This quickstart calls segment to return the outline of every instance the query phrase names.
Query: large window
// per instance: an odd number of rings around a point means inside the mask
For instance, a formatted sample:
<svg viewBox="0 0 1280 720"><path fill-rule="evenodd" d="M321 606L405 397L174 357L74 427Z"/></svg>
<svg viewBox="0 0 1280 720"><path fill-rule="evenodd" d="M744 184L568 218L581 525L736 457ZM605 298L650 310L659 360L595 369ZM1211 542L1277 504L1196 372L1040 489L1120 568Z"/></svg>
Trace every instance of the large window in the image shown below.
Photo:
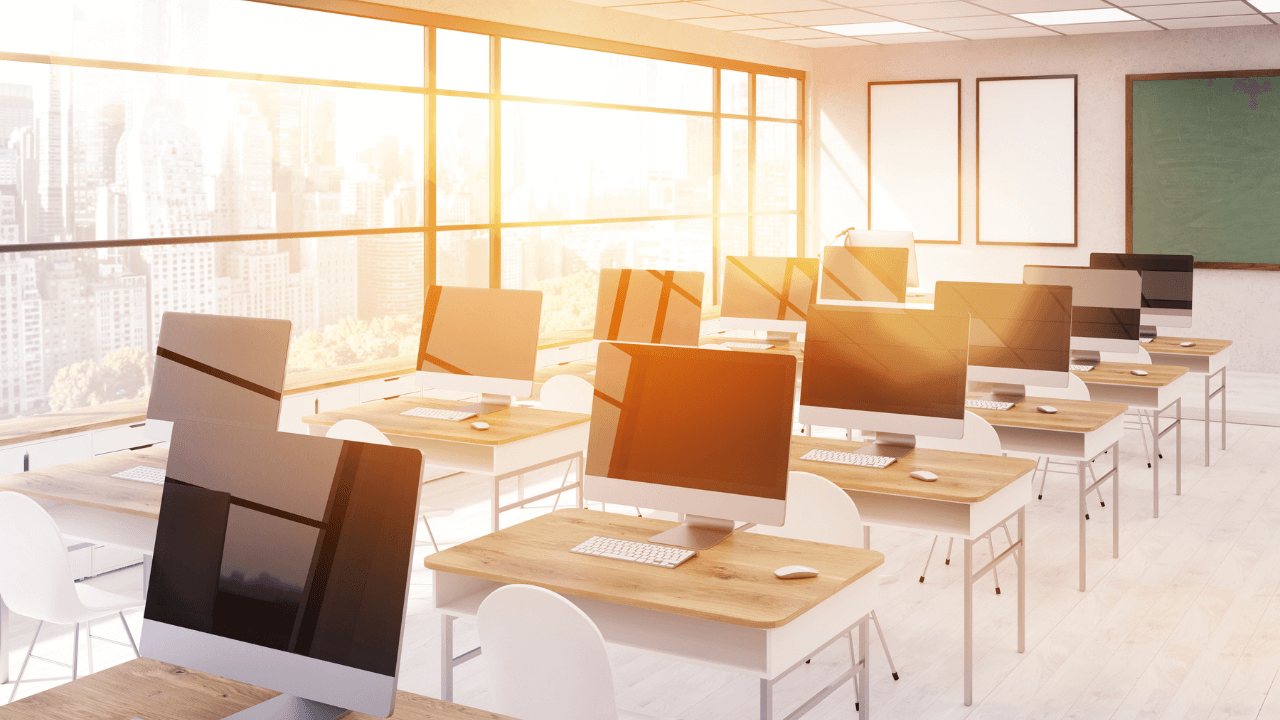
<svg viewBox="0 0 1280 720"><path fill-rule="evenodd" d="M0 255L0 419L145 396L160 317L168 310L290 319L294 328L290 372L411 354L416 346L424 288L427 283L543 289L545 332L590 327L599 269L621 267L701 270L707 274L706 304L718 302L719 268L726 253L798 254L802 223L803 88L795 73L656 51L646 58L579 37L554 45L522 38L520 29L471 23L447 27L343 15L241 0L0 0Z"/></svg>

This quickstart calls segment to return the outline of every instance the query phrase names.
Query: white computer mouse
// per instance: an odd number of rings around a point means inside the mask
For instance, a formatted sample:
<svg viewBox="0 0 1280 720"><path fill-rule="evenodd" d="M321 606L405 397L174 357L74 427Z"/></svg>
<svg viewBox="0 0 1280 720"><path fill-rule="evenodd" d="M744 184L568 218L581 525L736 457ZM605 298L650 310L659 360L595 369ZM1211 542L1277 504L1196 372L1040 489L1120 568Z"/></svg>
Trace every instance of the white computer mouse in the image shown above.
<svg viewBox="0 0 1280 720"><path fill-rule="evenodd" d="M938 478L937 474L927 471L919 470L910 472L909 476L914 479L927 482L935 482Z"/></svg>
<svg viewBox="0 0 1280 720"><path fill-rule="evenodd" d="M1182 347L1192 347L1196 345L1196 343L1195 342L1191 342L1187 341L1189 342L1184 342L1180 343L1181 348Z"/></svg>
<svg viewBox="0 0 1280 720"><path fill-rule="evenodd" d="M486 422L478 421L471 423L471 427L476 430L481 431L489 429L490 425Z"/></svg>
<svg viewBox="0 0 1280 720"><path fill-rule="evenodd" d="M1056 414L1058 411L1056 407L1047 405L1042 405L1037 407L1037 411L1047 414Z"/></svg>
<svg viewBox="0 0 1280 720"><path fill-rule="evenodd" d="M775 571L775 576L781 579L795 579L816 577L819 572L815 569L807 566L799 565L792 565L779 568Z"/></svg>
<svg viewBox="0 0 1280 720"><path fill-rule="evenodd" d="M1130 371L1131 374L1137 376L1148 376L1148 371L1135 369Z"/></svg>

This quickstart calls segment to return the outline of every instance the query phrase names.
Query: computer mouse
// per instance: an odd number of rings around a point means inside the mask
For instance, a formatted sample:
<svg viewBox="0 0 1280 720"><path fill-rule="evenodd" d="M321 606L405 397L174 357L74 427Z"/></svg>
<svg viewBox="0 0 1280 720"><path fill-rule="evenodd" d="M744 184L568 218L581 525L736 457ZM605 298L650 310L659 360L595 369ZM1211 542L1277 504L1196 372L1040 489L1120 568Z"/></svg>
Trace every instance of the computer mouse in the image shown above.
<svg viewBox="0 0 1280 720"><path fill-rule="evenodd" d="M1184 342L1180 343L1181 348L1182 347L1192 347L1196 345L1196 344L1197 343L1188 341L1189 342Z"/></svg>
<svg viewBox="0 0 1280 720"><path fill-rule="evenodd" d="M1148 371L1135 369L1130 371L1131 374L1137 376L1148 376Z"/></svg>
<svg viewBox="0 0 1280 720"><path fill-rule="evenodd" d="M481 431L489 429L490 425L486 422L478 421L471 423L471 427L476 430Z"/></svg>
<svg viewBox="0 0 1280 720"><path fill-rule="evenodd" d="M910 472L909 476L914 479L927 482L935 482L938 478L937 474L927 471L919 470Z"/></svg>
<svg viewBox="0 0 1280 720"><path fill-rule="evenodd" d="M796 579L817 577L818 573L816 569L807 566L799 565L792 565L779 568L775 571L775 576L781 579Z"/></svg>
<svg viewBox="0 0 1280 720"><path fill-rule="evenodd" d="M1047 414L1055 414L1058 412L1057 408L1052 406L1046 405L1042 405L1037 407L1037 411Z"/></svg>

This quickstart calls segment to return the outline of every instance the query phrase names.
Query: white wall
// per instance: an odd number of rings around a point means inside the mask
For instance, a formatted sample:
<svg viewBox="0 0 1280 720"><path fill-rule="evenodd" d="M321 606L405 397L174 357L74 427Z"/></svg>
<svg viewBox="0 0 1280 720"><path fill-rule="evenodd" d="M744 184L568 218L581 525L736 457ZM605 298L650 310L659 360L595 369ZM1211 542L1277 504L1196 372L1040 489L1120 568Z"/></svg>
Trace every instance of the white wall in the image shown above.
<svg viewBox="0 0 1280 720"><path fill-rule="evenodd" d="M1068 37L946 42L817 50L810 81L812 133L810 248L829 242L834 234L849 226L866 227L867 81L962 78L962 242L960 246L918 245L920 280L929 284L938 279L1019 282L1023 264L1087 264L1090 251L1124 252L1125 231L1125 74L1280 67L1280 27L1259 27L1099 34ZM976 246L975 99L977 77L1078 74L1078 209L1079 247L1073 248ZM1232 368L1280 374L1280 271L1197 270L1195 292L1195 328L1170 330L1170 334L1233 339Z"/></svg>

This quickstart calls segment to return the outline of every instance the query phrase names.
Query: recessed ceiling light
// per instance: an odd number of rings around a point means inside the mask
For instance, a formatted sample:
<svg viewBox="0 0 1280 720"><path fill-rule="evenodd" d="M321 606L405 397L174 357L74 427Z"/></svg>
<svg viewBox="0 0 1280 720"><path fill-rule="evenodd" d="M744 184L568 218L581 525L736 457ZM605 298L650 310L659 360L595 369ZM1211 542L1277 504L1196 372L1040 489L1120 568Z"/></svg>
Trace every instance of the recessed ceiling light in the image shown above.
<svg viewBox="0 0 1280 720"><path fill-rule="evenodd" d="M1250 3L1260 11L1266 13L1280 13L1280 0L1250 0Z"/></svg>
<svg viewBox="0 0 1280 720"><path fill-rule="evenodd" d="M815 29L846 36L868 36L928 32L932 31L895 20L890 22L879 22L816 26Z"/></svg>
<svg viewBox="0 0 1280 720"><path fill-rule="evenodd" d="M1104 9L1079 10L1025 13L1011 14L1016 18L1042 26L1139 20L1140 19L1118 8L1106 8Z"/></svg>

